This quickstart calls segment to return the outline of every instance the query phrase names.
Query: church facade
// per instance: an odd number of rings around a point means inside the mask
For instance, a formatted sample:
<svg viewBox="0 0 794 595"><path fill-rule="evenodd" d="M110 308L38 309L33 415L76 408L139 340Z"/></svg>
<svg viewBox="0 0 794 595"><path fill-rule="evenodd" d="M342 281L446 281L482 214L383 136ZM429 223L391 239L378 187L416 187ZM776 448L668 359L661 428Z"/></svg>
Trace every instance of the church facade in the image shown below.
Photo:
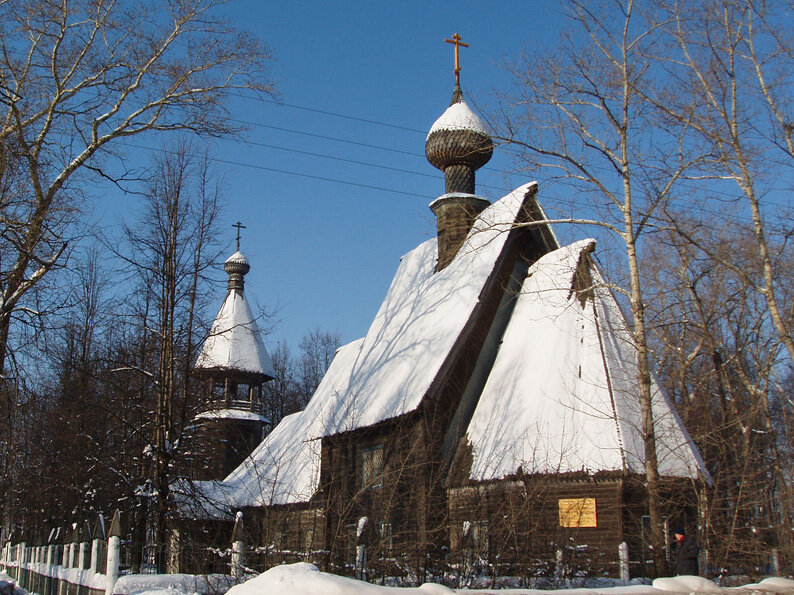
<svg viewBox="0 0 794 595"><path fill-rule="evenodd" d="M647 496L643 487L644 465L636 355L624 316L593 262L594 240L560 246L540 207L536 182L524 185L492 204L475 192L475 171L489 160L493 146L485 126L464 100L456 83L451 104L430 130L426 144L427 159L445 173L445 193L430 205L437 218L438 234L404 256L367 336L341 347L306 409L283 419L223 480L194 482L203 499L215 503L207 515L221 522L242 510L248 537L263 566L284 561L310 560L333 572L421 578L446 572L533 575L581 566L617 575L621 550L641 573L648 554L645 543ZM660 472L673 497L670 510L678 522L687 514L687 488L709 477L699 454L665 394L653 384L653 409Z"/></svg>

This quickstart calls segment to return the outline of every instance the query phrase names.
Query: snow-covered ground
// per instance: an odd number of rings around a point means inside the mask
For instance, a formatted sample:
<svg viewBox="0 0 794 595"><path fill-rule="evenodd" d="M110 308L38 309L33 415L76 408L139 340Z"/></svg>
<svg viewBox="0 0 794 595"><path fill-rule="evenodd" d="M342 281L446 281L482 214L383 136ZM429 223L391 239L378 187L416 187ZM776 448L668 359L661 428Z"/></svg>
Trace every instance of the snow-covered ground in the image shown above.
<svg viewBox="0 0 794 595"><path fill-rule="evenodd" d="M665 593L742 594L794 594L794 580L782 578L768 578L758 583L735 587L719 587L713 582L701 577L679 577L656 579L652 585L634 584L600 588L587 588L546 591L526 589L493 590L485 589L462 589L456 590L437 584L428 583L415 588L386 587L321 572L312 564L300 563L275 567L258 576L232 588L227 595L401 595L441 595L459 593L476 594L527 595L661 595Z"/></svg>
<svg viewBox="0 0 794 595"><path fill-rule="evenodd" d="M228 576L202 577L181 574L165 575L133 575L120 578L114 589L115 595L196 595L200 593L222 593L226 591L227 595L439 595L459 594L474 595L480 594L503 595L652 595L679 594L740 595L794 595L794 580L776 577L767 578L757 583L731 587L721 587L703 577L685 576L655 579L651 585L638 582L626 585L550 590L524 589L453 589L430 582L414 588L382 586L319 571L316 566L305 562L275 567L245 582L228 589ZM0 572L0 595L28 595L27 591L16 586L16 581L6 573Z"/></svg>

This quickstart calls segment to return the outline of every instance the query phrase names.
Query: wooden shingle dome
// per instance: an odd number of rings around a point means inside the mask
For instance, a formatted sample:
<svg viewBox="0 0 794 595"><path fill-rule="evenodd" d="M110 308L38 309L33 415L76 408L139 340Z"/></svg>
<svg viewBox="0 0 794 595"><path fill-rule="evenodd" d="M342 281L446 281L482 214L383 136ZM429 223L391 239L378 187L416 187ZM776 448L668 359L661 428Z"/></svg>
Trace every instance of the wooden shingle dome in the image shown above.
<svg viewBox="0 0 794 595"><path fill-rule="evenodd" d="M460 86L456 84L449 107L432 126L426 140L425 150L428 161L433 165L445 173L446 193L458 193L475 194L475 171L487 163L493 154L493 142L480 118L471 110L464 100Z"/></svg>

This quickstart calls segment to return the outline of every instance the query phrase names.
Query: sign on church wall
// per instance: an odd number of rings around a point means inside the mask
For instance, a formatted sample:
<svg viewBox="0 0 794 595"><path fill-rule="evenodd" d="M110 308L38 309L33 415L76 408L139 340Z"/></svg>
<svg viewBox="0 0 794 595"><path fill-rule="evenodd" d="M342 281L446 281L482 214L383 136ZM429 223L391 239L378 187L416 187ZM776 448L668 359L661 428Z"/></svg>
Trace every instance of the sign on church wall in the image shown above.
<svg viewBox="0 0 794 595"><path fill-rule="evenodd" d="M593 528L597 527L596 505L596 498L560 498L558 501L559 521L560 526L571 528Z"/></svg>

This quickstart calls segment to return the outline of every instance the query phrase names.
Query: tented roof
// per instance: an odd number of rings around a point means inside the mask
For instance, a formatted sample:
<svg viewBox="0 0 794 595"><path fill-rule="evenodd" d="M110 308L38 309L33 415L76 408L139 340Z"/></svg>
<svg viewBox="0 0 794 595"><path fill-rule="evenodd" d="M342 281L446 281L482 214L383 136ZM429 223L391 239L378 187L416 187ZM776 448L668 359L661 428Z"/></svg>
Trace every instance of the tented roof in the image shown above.
<svg viewBox="0 0 794 595"><path fill-rule="evenodd" d="M520 466L525 474L612 470L644 474L644 448L640 410L636 349L624 318L614 298L587 254L594 248L594 241L586 239L543 256L529 269L499 351L468 428L463 448L472 448L473 459L469 478L477 480L497 479L516 472ZM660 475L697 478L699 471L708 476L705 466L669 400L653 378L652 397ZM573 288L578 266L585 290L581 296Z"/></svg>
<svg viewBox="0 0 794 595"><path fill-rule="evenodd" d="M255 319L242 290L232 289L228 293L213 324L209 335L203 345L195 366L195 370L204 370L215 369L240 371L274 378L275 374L271 358L267 352Z"/></svg>

